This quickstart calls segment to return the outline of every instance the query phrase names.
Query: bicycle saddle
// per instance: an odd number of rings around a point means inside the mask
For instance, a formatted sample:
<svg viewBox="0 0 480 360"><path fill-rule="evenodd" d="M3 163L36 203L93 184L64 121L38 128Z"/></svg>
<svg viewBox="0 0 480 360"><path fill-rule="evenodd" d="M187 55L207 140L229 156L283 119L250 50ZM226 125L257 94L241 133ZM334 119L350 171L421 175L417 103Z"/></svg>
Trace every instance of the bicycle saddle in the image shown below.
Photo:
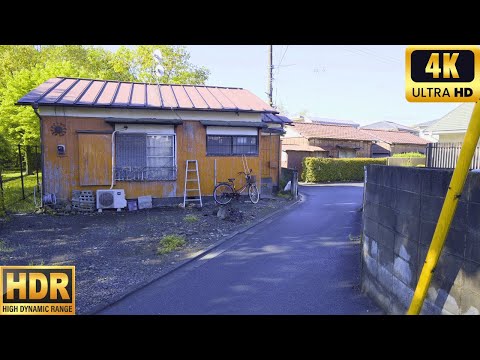
<svg viewBox="0 0 480 360"><path fill-rule="evenodd" d="M229 178L229 180L228 178L229 182L234 182L235 178Z"/></svg>

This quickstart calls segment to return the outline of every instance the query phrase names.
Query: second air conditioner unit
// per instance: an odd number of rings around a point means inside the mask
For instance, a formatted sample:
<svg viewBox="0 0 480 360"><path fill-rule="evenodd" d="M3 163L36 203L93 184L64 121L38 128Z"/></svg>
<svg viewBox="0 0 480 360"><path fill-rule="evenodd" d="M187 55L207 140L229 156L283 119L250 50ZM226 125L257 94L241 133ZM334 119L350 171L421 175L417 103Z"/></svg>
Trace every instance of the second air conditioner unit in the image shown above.
<svg viewBox="0 0 480 360"><path fill-rule="evenodd" d="M97 190L96 195L96 203L98 211L102 213L102 209L117 209L117 211L121 211L121 209L127 207L127 202L125 196L125 191L122 189L114 189L110 190Z"/></svg>

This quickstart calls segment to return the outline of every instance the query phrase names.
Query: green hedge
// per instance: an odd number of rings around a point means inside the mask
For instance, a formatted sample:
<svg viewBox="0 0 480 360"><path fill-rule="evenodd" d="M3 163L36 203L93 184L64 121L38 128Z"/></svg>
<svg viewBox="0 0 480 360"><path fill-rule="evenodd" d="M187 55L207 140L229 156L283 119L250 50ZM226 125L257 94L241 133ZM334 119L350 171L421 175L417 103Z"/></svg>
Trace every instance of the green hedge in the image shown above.
<svg viewBox="0 0 480 360"><path fill-rule="evenodd" d="M320 182L343 181L363 181L364 175L364 165L375 164L386 165L387 161L386 158L380 158L376 159L370 158L320 158L306 157L303 161L303 167L302 180L306 182Z"/></svg>
<svg viewBox="0 0 480 360"><path fill-rule="evenodd" d="M420 158L425 157L425 155L421 153L417 152L410 152L406 153L402 153L394 154L391 156L394 158Z"/></svg>

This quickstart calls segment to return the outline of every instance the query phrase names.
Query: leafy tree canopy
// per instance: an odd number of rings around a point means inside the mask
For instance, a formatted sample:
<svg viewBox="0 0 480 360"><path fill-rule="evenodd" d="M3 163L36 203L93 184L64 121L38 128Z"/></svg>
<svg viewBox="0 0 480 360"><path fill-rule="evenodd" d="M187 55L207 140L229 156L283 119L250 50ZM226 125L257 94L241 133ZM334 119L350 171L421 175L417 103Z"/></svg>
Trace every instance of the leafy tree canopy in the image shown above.
<svg viewBox="0 0 480 360"><path fill-rule="evenodd" d="M159 49L162 53L165 75L157 81L164 83L175 83L204 84L209 75L209 71L204 67L199 67L190 63L190 55L184 46L156 45L142 45L134 48L120 47L115 53L102 48L91 46L69 45L56 46L0 45L0 132L5 140L0 143L0 153L7 143L12 144L30 144L34 145L39 143L39 130L38 119L31 108L27 106L16 106L15 103L24 95L48 79L56 76L93 78L126 81L157 82L153 72L155 65L152 55L154 50Z"/></svg>

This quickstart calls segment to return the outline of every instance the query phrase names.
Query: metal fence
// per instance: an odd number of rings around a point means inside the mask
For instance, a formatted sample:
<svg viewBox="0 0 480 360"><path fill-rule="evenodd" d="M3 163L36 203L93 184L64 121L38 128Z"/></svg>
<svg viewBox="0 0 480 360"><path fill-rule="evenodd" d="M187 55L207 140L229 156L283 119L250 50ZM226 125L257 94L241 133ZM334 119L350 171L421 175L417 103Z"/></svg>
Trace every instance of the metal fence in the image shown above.
<svg viewBox="0 0 480 360"><path fill-rule="evenodd" d="M455 168L461 149L462 143L431 143L427 145L426 152L426 166L433 168ZM480 169L480 147L477 146L469 169Z"/></svg>
<svg viewBox="0 0 480 360"><path fill-rule="evenodd" d="M33 208L33 194L40 191L40 150L38 146L24 145L18 145L5 151L9 155L4 157L0 158L0 213L11 210Z"/></svg>

